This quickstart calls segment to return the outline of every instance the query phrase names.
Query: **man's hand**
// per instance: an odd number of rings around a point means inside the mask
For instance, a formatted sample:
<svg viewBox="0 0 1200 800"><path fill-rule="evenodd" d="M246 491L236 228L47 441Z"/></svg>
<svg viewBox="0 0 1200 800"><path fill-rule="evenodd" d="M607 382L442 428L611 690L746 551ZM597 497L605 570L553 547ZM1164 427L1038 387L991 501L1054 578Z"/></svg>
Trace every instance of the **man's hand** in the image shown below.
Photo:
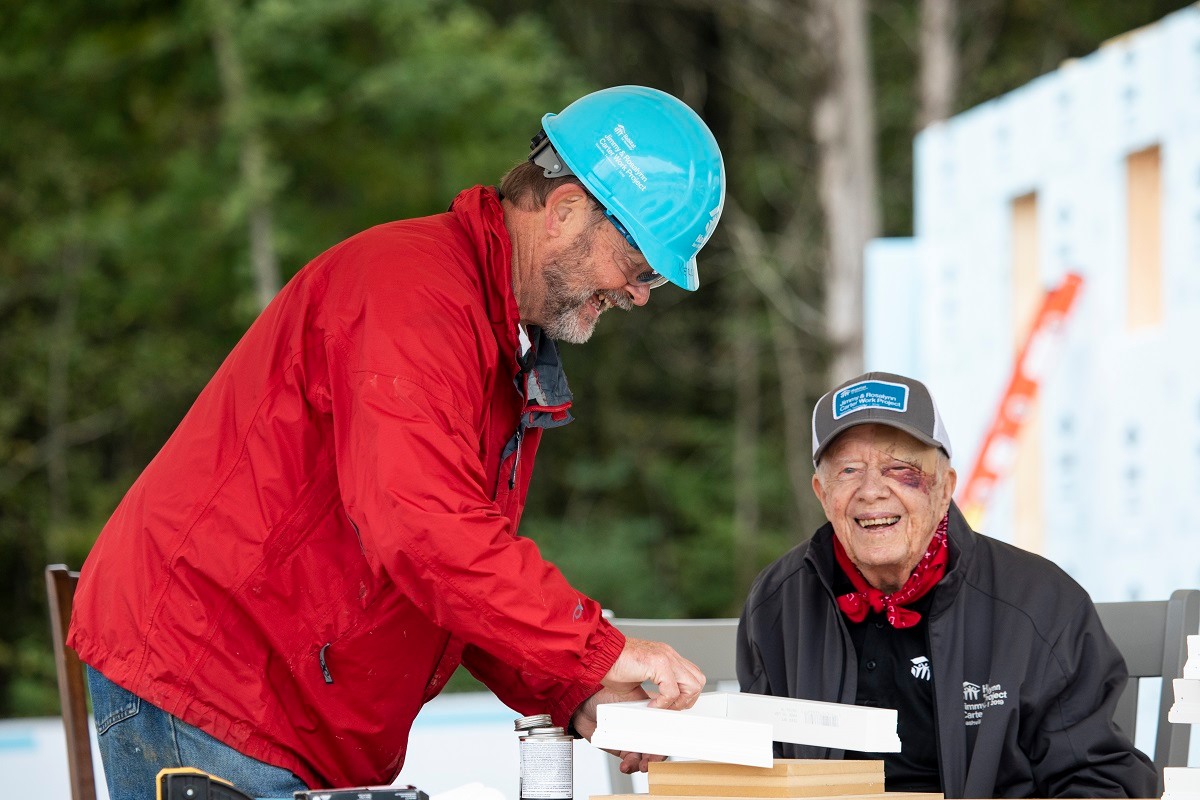
<svg viewBox="0 0 1200 800"><path fill-rule="evenodd" d="M601 682L605 689L618 695L626 695L640 688L643 681L649 680L657 686L658 694L651 699L650 706L654 708L673 709L687 709L694 704L705 684L706 678L697 666L681 656L671 647L662 643L627 637L625 646L618 658Z"/></svg>
<svg viewBox="0 0 1200 800"><path fill-rule="evenodd" d="M625 646L617 660L601 682L604 688L586 700L576 711L572 718L572 727L589 741L596 728L596 707L603 703L650 700L649 707L671 709L686 709L694 704L705 683L705 677L696 665L681 656L672 648L666 644L627 637ZM627 774L637 771L646 772L650 762L664 760L664 756L625 751L619 752L607 751L621 759L620 771ZM647 680L657 685L659 693L651 697L642 687L642 683Z"/></svg>
<svg viewBox="0 0 1200 800"><path fill-rule="evenodd" d="M639 685L635 690L623 693L615 692L603 689L590 697L578 708L572 718L572 727L581 735L590 740L597 726L596 706L603 703L623 702L649 699L649 695ZM647 772L649 762L664 760L664 756L644 754L631 751L621 751L605 750L621 760L620 771L626 774L631 774L636 771Z"/></svg>

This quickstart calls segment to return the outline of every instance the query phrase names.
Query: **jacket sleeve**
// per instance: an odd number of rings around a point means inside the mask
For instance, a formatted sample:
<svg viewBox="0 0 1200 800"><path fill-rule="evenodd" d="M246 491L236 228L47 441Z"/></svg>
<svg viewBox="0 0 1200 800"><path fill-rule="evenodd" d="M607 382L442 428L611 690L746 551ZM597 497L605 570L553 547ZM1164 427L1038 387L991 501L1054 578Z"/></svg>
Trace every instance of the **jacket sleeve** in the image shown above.
<svg viewBox="0 0 1200 800"><path fill-rule="evenodd" d="M463 651L463 664L472 675L489 687L504 704L524 715L551 713L553 725L568 729L574 713L582 702L602 688L598 680L593 684L576 684L564 693L561 680L556 677L525 672L498 659L482 648L469 644ZM613 632L624 642L624 636L613 627Z"/></svg>
<svg viewBox="0 0 1200 800"><path fill-rule="evenodd" d="M366 558L390 579L425 616L465 644L487 654L490 666L481 673L498 694L519 697L522 707L535 702L561 718L594 692L624 646L624 637L602 618L600 605L572 587L556 567L542 558L534 542L516 535L511 522L494 502L482 458L481 432L491 409L484 372L494 366L495 338L477 300L448 278L426 277L400 288L393 268L390 280L367 281L370 291L339 318L342 328L332 330L326 341L338 477L343 503L359 533ZM359 252L356 269L378 269L377 254Z"/></svg>
<svg viewBox="0 0 1200 800"><path fill-rule="evenodd" d="M1124 661L1104 630L1091 601L1085 598L1051 650L1046 683L1050 690L1040 705L1044 713L1032 719L1021 735L1027 740L1024 747L1030 758L1038 797L1118 797L1145 798L1158 796L1156 771L1152 763L1113 723L1114 710L1129 677Z"/></svg>

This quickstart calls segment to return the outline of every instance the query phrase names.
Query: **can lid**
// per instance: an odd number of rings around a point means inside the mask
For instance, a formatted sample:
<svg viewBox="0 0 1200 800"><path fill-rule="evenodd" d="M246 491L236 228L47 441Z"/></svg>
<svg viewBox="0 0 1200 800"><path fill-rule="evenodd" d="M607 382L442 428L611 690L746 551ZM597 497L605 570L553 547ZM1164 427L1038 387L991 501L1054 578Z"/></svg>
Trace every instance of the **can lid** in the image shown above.
<svg viewBox="0 0 1200 800"><path fill-rule="evenodd" d="M556 726L547 726L545 727L536 727L526 731L527 735L532 736L561 736L565 735L563 728Z"/></svg>
<svg viewBox="0 0 1200 800"><path fill-rule="evenodd" d="M514 724L514 728L518 731L528 730L550 726L552 721L550 714L538 714L518 718Z"/></svg>

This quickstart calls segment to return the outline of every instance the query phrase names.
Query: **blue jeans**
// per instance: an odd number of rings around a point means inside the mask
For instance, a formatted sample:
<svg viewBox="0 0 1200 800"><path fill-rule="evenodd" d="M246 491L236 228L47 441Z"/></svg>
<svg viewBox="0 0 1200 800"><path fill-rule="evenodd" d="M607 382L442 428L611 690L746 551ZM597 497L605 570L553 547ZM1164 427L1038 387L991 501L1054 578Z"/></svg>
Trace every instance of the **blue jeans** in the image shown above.
<svg viewBox="0 0 1200 800"><path fill-rule="evenodd" d="M292 798L293 792L309 788L291 772L246 756L195 727L184 722L120 687L89 666L87 673L103 764L111 800L150 800L155 797L156 777L161 768L194 767L231 783L240 791L256 798Z"/></svg>

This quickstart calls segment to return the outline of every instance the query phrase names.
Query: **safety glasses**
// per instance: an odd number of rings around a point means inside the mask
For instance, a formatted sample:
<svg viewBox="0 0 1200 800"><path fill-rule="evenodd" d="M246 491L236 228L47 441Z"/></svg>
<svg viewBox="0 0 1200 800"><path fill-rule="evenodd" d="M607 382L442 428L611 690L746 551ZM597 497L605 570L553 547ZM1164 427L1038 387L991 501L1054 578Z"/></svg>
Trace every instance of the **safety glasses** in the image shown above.
<svg viewBox="0 0 1200 800"><path fill-rule="evenodd" d="M667 278L652 269L647 269L635 277L636 284L646 285L650 290L663 285L667 282ZM636 251L640 253L641 249L625 227L609 210L605 208L605 215L617 230Z"/></svg>

